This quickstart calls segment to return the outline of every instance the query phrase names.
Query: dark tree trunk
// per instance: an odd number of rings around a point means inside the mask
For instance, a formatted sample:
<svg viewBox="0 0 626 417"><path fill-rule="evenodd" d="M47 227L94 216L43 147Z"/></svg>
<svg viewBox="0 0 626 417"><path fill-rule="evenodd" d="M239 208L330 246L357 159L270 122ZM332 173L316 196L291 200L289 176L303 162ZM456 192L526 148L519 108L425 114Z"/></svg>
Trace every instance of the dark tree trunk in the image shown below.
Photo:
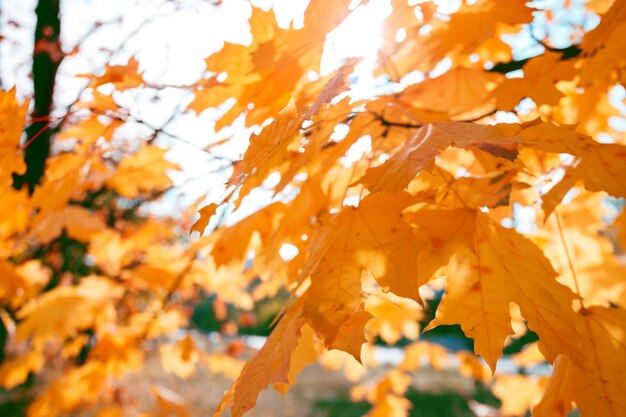
<svg viewBox="0 0 626 417"><path fill-rule="evenodd" d="M60 17L60 0L39 0L35 11L37 20L34 36L34 44L32 70L34 89L32 118L36 121L26 129L28 147L27 145L25 152L25 160L27 167L25 174L14 176L14 188L19 189L26 186L31 194L37 184L39 184L44 173L46 160L49 154L52 132L48 127L48 118L52 108L56 74L63 55L60 47L59 38L61 28ZM4 324L0 319L0 364L5 358L5 347L8 335Z"/></svg>
<svg viewBox="0 0 626 417"><path fill-rule="evenodd" d="M14 185L17 189L27 186L31 194L36 185L40 183L45 169L45 162L49 154L52 132L48 127L48 118L52 108L56 74L63 55L60 47L59 36L61 28L60 17L60 0L39 0L36 10L37 23L35 32L32 71L34 90L34 107L32 116L35 121L26 130L28 146L25 151L25 161L28 169L24 175L15 176Z"/></svg>

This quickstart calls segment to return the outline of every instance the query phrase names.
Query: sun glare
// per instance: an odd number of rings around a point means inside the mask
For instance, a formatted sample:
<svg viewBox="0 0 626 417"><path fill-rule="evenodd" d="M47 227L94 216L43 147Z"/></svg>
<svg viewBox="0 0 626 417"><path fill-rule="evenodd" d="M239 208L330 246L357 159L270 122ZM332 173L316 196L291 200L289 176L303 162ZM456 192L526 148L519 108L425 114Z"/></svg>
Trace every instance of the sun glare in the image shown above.
<svg viewBox="0 0 626 417"><path fill-rule="evenodd" d="M358 5L345 21L327 36L327 45L321 71L330 70L347 58L352 57L362 58L366 62L371 62L376 59L381 40L382 25L385 19L392 11L389 0L373 0L364 5Z"/></svg>

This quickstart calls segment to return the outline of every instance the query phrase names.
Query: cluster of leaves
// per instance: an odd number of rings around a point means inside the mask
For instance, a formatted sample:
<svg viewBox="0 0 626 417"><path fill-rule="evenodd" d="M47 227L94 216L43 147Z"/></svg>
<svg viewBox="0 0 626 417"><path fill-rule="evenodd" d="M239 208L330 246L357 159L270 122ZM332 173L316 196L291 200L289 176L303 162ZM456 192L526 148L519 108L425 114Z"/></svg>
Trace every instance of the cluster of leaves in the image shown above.
<svg viewBox="0 0 626 417"><path fill-rule="evenodd" d="M393 10L385 21L375 74L385 79L386 91L356 100L350 93L358 60L349 60L329 75L318 75L326 36L350 14L350 1L312 0L306 11L302 29L279 27L272 12L252 6L249 45L228 44L206 59L206 74L192 87L195 97L186 111L191 113L230 104L215 123L218 130L241 118L256 129L242 158L232 168L227 196L204 207L192 229L202 235L216 213L253 203L250 193L260 188L273 192L274 201L235 223L220 225L186 246L175 240L176 226L170 220L138 215L141 202L150 201L171 184L164 171L174 168L150 137L133 142L133 155L121 153L112 133L129 120L116 102L114 92L146 87L134 58L126 66L108 66L103 75L91 75L91 101L78 101L87 116L66 126L56 137L58 151L47 162L45 179L32 195L12 187L12 174L23 172L20 139L27 105L18 105L11 91L1 97L2 161L0 175L3 209L0 245L4 279L0 284L5 326L15 324L16 357L1 366L0 378L5 388L24 382L29 372L40 372L47 357L64 357L67 369L30 407L31 416L57 415L103 399L106 383L142 366L142 343L185 325L184 303L203 289L243 308L286 287L292 294L267 342L243 369L215 413L229 408L236 417L253 408L261 391L269 385L285 393L303 368L337 349L364 363L371 362L371 350L363 346L380 338L392 345L402 338L417 340L424 305L440 289L445 292L430 327L458 324L494 374L505 415L523 415L532 405L536 416L565 416L576 406L585 415L620 416L626 412L622 394L626 388L626 265L618 258L626 240L626 214L606 222L605 200L626 197L626 148L609 121L620 112L610 104L609 93L624 81L626 1L592 1L584 13L602 15L598 27L586 33L583 27L564 50L537 39L544 53L517 61L503 36L529 29L539 12L519 0L467 2L449 16L429 2L392 1ZM373 403L369 416L406 416L410 405L404 396L411 384L411 373L426 359L435 370L452 366L482 382L492 377L472 352L452 354L441 347L418 341L404 347L404 360L373 385L356 387L352 397ZM516 358L521 367L546 362L555 366L550 378L496 373L496 366L506 345L531 329L539 338ZM202 356L188 337L165 353L193 369ZM526 235L511 226L527 223ZM536 106L519 106L528 97ZM503 117L514 118L518 123L501 123ZM278 256L287 247L294 256ZM521 79L508 73L522 69Z"/></svg>
<svg viewBox="0 0 626 417"><path fill-rule="evenodd" d="M159 197L173 185L166 172L179 167L163 158L166 150L153 145L154 137L138 138L117 144L112 135L122 123L122 111L111 95L101 94L97 88L106 84L118 91L141 87L143 80L132 61L129 66L107 68L105 74L90 77L91 101L77 102L76 107L88 109L75 121L69 121L63 131L55 136L56 153L48 158L45 177L31 195L26 188L14 189L13 175L23 174L26 169L20 140L29 103L18 104L14 91L1 92L2 169L1 174L2 226L0 298L3 324L10 337L9 356L0 369L0 380L3 387L9 390L27 383L30 374L52 369L63 374L42 391L35 385L36 397L27 411L33 416L57 415L116 397L114 380L140 369L144 360L143 343L186 326L191 312L185 301L197 298L199 289L212 288L205 260L200 259L195 248L185 247L179 237L185 232L179 220L154 216L145 206ZM164 367L182 375L189 375L196 363L205 358L198 354L193 340L188 337L178 342L163 345Z"/></svg>

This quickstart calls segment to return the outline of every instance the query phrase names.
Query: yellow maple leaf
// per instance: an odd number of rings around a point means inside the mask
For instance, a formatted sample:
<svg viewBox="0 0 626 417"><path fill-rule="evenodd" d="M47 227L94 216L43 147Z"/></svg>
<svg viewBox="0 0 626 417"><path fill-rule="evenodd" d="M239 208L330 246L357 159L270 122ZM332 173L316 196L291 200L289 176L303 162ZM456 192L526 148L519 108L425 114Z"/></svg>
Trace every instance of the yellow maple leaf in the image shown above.
<svg viewBox="0 0 626 417"><path fill-rule="evenodd" d="M172 345L163 345L160 349L160 358L162 367L166 372L173 373L181 378L186 379L194 375L196 371L196 367L200 357L194 342L190 335L187 335L177 343Z"/></svg>
<svg viewBox="0 0 626 417"><path fill-rule="evenodd" d="M501 400L502 405L500 410L503 416L511 417L516 416L522 417L527 415L527 413L540 399L547 381L546 377L536 376L512 375L499 375L496 379L493 388L494 394Z"/></svg>
<svg viewBox="0 0 626 417"><path fill-rule="evenodd" d="M99 363L93 362L89 362L84 365L79 367L74 367L58 378L39 395L30 405L28 411L28 416L39 417L43 417L56 416L73 412L82 406L96 400L100 395L107 381L107 376L105 370Z"/></svg>
<svg viewBox="0 0 626 417"><path fill-rule="evenodd" d="M301 329L297 347L292 353L287 382L277 382L273 384L274 389L280 392L284 395L290 387L294 385L297 377L305 367L314 362L323 350L323 344L317 339L313 330L308 324L304 324Z"/></svg>
<svg viewBox="0 0 626 417"><path fill-rule="evenodd" d="M474 3L462 5L459 11L448 17L442 17L428 21L431 29L424 34L418 32L406 41L403 48L393 58L399 74L404 75L409 71L417 68L423 71L431 71L438 62L447 57L459 60L463 57L472 53L488 40L498 37L499 33L506 32L509 28L532 21L532 9L526 6L524 2L510 0L495 2L481 0ZM416 50L421 52L415 55Z"/></svg>
<svg viewBox="0 0 626 417"><path fill-rule="evenodd" d="M137 87L143 84L143 79L138 70L139 64L137 60L133 57L131 57L126 65L106 65L103 75L83 74L77 76L80 77L91 79L90 87L95 89L100 86L105 84L112 83L116 89L121 90Z"/></svg>
<svg viewBox="0 0 626 417"><path fill-rule="evenodd" d="M94 326L106 326L115 318L112 301L122 295L123 289L105 279L94 277L82 279L80 286L59 287L31 300L18 311L17 315L21 320L17 328L17 336L21 339L31 338L35 347L41 348L48 342L61 340L75 335L79 331Z"/></svg>
<svg viewBox="0 0 626 417"><path fill-rule="evenodd" d="M64 228L70 237L82 241L88 241L97 233L105 229L106 225L101 216L96 213L93 213L86 208L74 205L69 205L61 210L50 210L40 212L33 220L32 225L31 234L39 243L46 244L59 236Z"/></svg>
<svg viewBox="0 0 626 417"><path fill-rule="evenodd" d="M0 367L0 385L8 390L25 382L31 372L36 373L40 371L43 367L45 362L43 354L38 351L31 351L22 356L3 361L5 362Z"/></svg>
<svg viewBox="0 0 626 417"><path fill-rule="evenodd" d="M481 115L487 114L495 108L495 100L489 95L502 75L461 67L456 67L435 78L430 78L420 83L410 86L399 94L399 99L410 104L415 109L411 110L423 120L427 121L471 119ZM434 112L434 114L423 114L420 110Z"/></svg>
<svg viewBox="0 0 626 417"><path fill-rule="evenodd" d="M55 137L60 140L73 139L80 141L81 145L85 147L93 146L100 138L104 138L104 140L110 141L117 128L123 124L123 121L116 119L111 119L108 124L103 124L96 115L92 115L91 117L74 124L69 128L68 128Z"/></svg>
<svg viewBox="0 0 626 417"><path fill-rule="evenodd" d="M232 403L231 411L232 417L240 417L246 412L253 408L260 392L270 384L277 383L288 383L292 353L296 350L300 333L305 320L302 314L302 303L298 300L285 314L281 319L266 342L260 350L244 367L239 377L229 392L224 398L214 415L219 415L228 404Z"/></svg>
<svg viewBox="0 0 626 417"><path fill-rule="evenodd" d="M196 231L201 235L203 234L211 218L215 213L219 205L212 203L206 206L202 207L198 212L200 214L200 218L191 226L191 232Z"/></svg>
<svg viewBox="0 0 626 417"><path fill-rule="evenodd" d="M367 323L366 332L378 335L386 342L390 344L396 344L403 336L411 340L416 339L419 333L419 321L423 315L423 311L416 303L409 300L380 295L381 296L370 296L365 303L365 310L369 312L374 318Z"/></svg>
<svg viewBox="0 0 626 417"><path fill-rule="evenodd" d="M229 183L234 184L244 184L239 193L239 201L254 188L261 185L264 180L274 167L280 166L285 158L284 154L287 148L296 137L303 119L298 113L294 102L290 101L288 105L283 109L269 125L265 126L259 134L252 135L249 146L244 155L239 168L234 171Z"/></svg>
<svg viewBox="0 0 626 417"><path fill-rule="evenodd" d="M556 105L564 95L556 86L557 81L567 81L572 79L576 76L577 72L572 61L565 61L561 59L561 54L549 51L530 60L524 67L524 78L504 78L492 92L497 99L497 108L510 111L525 97L529 97L538 105ZM550 73L550 79L545 75Z"/></svg>
<svg viewBox="0 0 626 417"><path fill-rule="evenodd" d="M475 339L475 351L485 358L493 372L501 355L505 340L512 332L509 302L518 304L530 328L540 334L540 350L550 361L554 361L559 353L567 353L577 361L581 361L580 344L575 326L576 316L572 306L574 294L556 281L556 273L548 261L534 244L517 233L497 224L486 215L479 212L467 215L473 218L474 226L464 229L457 229L453 240L444 244L450 248L444 251L450 254L447 263L448 282L445 294L434 321L426 329L442 324L460 324L466 334Z"/></svg>
<svg viewBox="0 0 626 417"><path fill-rule="evenodd" d="M410 376L398 370L391 370L372 387L356 386L351 392L351 399L356 400L366 399L374 406L365 416L372 417L383 417L387 416L394 417L404 417L408 415L408 411L411 407L411 402L403 397L411 382Z"/></svg>
<svg viewBox="0 0 626 417"><path fill-rule="evenodd" d="M120 377L128 373L137 372L143 364L144 354L137 344L137 340L133 335L123 331L116 334L108 333L101 334L97 341L93 346L89 353L89 361L100 364L107 374L111 376Z"/></svg>
<svg viewBox="0 0 626 417"><path fill-rule="evenodd" d="M155 146L143 146L136 154L125 157L120 163L115 171L106 181L107 185L112 188L124 197L133 198L137 197L140 193L163 189L171 186L172 182L166 171L179 169L178 165L168 161L164 157L167 150L162 149Z"/></svg>
<svg viewBox="0 0 626 417"><path fill-rule="evenodd" d="M626 315L623 309L616 308L592 307L581 311L580 325L584 338L583 346L584 362L578 367L567 357L563 356L556 362L554 371L541 401L532 413L538 417L565 417L575 403L583 414L592 414L603 417L615 417L623 415L626 411L626 404L622 394L625 388L626 356L624 326Z"/></svg>
<svg viewBox="0 0 626 417"><path fill-rule="evenodd" d="M581 182L588 191L604 191L616 197L626 197L626 172L621 164L626 156L626 147L618 144L597 144L579 153L577 158L572 165L566 168L563 178L542 197L543 201L542 207L545 213L546 217L550 215L565 196L577 183Z"/></svg>
<svg viewBox="0 0 626 417"><path fill-rule="evenodd" d="M445 348L443 346L425 341L419 341L409 345L404 348L404 357L398 368L406 372L414 371L423 366L423 359L426 359L429 366L436 370L443 370L445 365L449 363L450 357L450 352Z"/></svg>
<svg viewBox="0 0 626 417"><path fill-rule="evenodd" d="M23 174L26 168L23 158L20 142L28 108L28 102L24 102L21 106L17 101L15 88L8 91L4 91L0 90L0 191L13 183L12 173Z"/></svg>
<svg viewBox="0 0 626 417"><path fill-rule="evenodd" d="M39 260L30 260L20 265L14 265L4 260L0 260L0 275L4 278L0 282L0 300L10 306L16 308L29 301L49 281L51 275L51 271L43 266Z"/></svg>
<svg viewBox="0 0 626 417"><path fill-rule="evenodd" d="M384 291L390 291L398 295L421 302L418 290L417 263L417 253L421 243L412 232L410 227L402 220L401 210L411 202L409 194L395 196L387 194L377 194L364 199L357 208L347 207L340 213L317 235L311 238L310 257L303 269L303 276L311 275L311 284L305 305L305 313L314 328L322 337L327 347L332 348L343 324L353 320L353 315L362 310L361 274L365 270L371 272Z"/></svg>
<svg viewBox="0 0 626 417"><path fill-rule="evenodd" d="M626 8L622 2L616 1L604 15L599 25L585 36L581 46L586 59L582 61L581 70L581 77L580 84L585 85L589 84L596 80L604 78L608 78L613 71L623 69L624 63L621 51L623 47L623 40L626 33L626 24L624 19L626 16Z"/></svg>

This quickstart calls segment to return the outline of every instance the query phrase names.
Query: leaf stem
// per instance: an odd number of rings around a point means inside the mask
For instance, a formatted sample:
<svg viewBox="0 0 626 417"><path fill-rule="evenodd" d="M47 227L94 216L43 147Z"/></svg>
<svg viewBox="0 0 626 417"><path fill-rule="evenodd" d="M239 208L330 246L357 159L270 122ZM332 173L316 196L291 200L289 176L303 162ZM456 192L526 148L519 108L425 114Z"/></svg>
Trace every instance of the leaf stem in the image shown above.
<svg viewBox="0 0 626 417"><path fill-rule="evenodd" d="M566 242L559 213L556 207L554 211L557 227L561 241L566 257L572 276L577 296L581 305L581 309L583 312L585 311L584 300L582 296L576 272L570 252Z"/></svg>

